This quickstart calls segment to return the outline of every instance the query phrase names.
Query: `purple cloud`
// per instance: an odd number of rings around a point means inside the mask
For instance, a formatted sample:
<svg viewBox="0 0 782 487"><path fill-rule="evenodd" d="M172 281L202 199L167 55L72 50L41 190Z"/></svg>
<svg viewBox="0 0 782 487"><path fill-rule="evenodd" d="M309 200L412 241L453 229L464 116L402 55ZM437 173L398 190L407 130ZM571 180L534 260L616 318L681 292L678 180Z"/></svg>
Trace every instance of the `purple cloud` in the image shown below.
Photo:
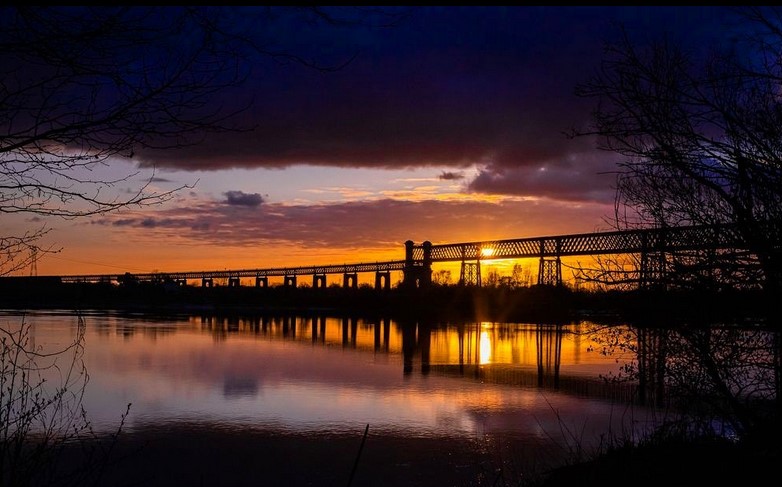
<svg viewBox="0 0 782 487"><path fill-rule="evenodd" d="M443 171L439 176L440 181L441 180L459 180L464 179L465 175L461 172L457 172Z"/></svg>
<svg viewBox="0 0 782 487"><path fill-rule="evenodd" d="M223 194L226 196L225 204L226 203L231 206L257 207L261 205L264 201L263 197L257 193L245 193L241 191L229 191Z"/></svg>
<svg viewBox="0 0 782 487"><path fill-rule="evenodd" d="M124 231L154 232L155 238L185 238L208 245L223 245L228 241L233 245L253 247L266 243L287 244L294 248L386 248L400 246L409 239L419 242L429 240L434 243L537 236L546 234L587 232L599 229L604 217L613 206L607 204L587 203L575 205L554 201L508 201L500 204L477 201L461 202L433 200L422 202L387 200L308 206L264 204L255 212L237 212L220 202L208 202L156 211L154 219L142 215L132 220L124 219ZM112 215L95 222L102 225L112 225ZM383 215L383 225L378 225L378 215Z"/></svg>
<svg viewBox="0 0 782 487"><path fill-rule="evenodd" d="M500 168L527 175L543 161L565 160L571 154L587 154L595 150L591 139L569 139L563 133L588 123L593 102L574 96L575 86L586 81L602 60L604 40L619 34L611 25L616 21L624 22L633 36L652 37L665 27L700 45L712 45L722 34L718 26L729 10L716 8L655 7L501 7L414 8L403 22L381 31L345 30L342 34L359 54L350 64L335 72L324 73L296 65L266 66L247 81L249 89L264 96L238 121L254 131L217 133L198 146L161 154L147 151L142 154L142 163L178 169L218 170L231 168L282 167L300 164L377 168L397 168L434 165L461 168L476 164L489 164L496 169L495 180L477 181L474 188L484 191L500 186ZM516 194L522 190L509 187L524 178L504 178L505 191Z"/></svg>

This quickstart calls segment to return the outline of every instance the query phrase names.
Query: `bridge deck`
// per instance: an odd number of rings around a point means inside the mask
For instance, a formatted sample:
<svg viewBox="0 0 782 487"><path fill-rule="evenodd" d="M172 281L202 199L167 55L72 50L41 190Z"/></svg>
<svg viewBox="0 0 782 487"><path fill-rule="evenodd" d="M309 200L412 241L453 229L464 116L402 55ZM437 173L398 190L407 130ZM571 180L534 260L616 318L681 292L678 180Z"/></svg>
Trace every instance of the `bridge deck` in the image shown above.
<svg viewBox="0 0 782 487"><path fill-rule="evenodd" d="M715 249L746 248L747 244L733 225L716 226L696 226L587 233L553 236L429 245L429 262L512 259L519 258L537 258L592 255ZM222 278L263 278L275 276L320 275L331 274L350 274L364 272L402 271L411 266L421 266L424 262L427 253L424 244L412 245L412 261L398 260L384 262L229 270L215 270L132 274L138 280L154 280L164 278L176 280ZM124 274L61 275L62 282L105 282L118 281ZM769 223L767 234L782 242L782 225Z"/></svg>

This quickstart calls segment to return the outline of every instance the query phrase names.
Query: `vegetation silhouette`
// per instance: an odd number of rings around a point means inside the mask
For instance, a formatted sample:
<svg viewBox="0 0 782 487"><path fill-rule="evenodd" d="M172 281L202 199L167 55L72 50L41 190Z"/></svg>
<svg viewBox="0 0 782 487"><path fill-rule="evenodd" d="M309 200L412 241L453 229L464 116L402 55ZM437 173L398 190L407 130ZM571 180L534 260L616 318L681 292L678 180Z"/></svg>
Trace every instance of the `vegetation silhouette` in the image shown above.
<svg viewBox="0 0 782 487"><path fill-rule="evenodd" d="M32 336L32 327L25 320L20 324L3 323L0 327L0 485L7 486L68 485L85 485L98 481L104 469L116 459L111 456L112 450L123 427L130 405L120 419L116 431L109 435L100 435L94 432L82 405L82 401L89 379L83 360L85 323L83 317L77 316L77 335L73 342L55 350L36 346ZM65 456L65 451L80 451L77 457Z"/></svg>
<svg viewBox="0 0 782 487"><path fill-rule="evenodd" d="M37 6L5 5L0 8L0 83L3 93L0 108L0 215L27 215L34 226L50 216L70 221L122 210L165 203L191 183L159 191L154 170L134 188L134 180L143 172L137 155L145 151L174 150L200 143L208 133L252 130L237 123L236 117L249 107L252 100L232 98L233 105L209 109L208 102L247 80L251 59L260 57L280 63L294 63L325 72L337 69L351 58L323 64L303 53L271 48L252 36L265 21L281 21L286 14L306 17L309 22L342 27L379 18L386 27L398 16L381 9L350 9L353 15L342 19L339 7L270 8L162 6ZM77 351L66 371L66 382L53 390L35 374L43 370L35 361L44 358L28 341L29 328L25 323L0 325L2 340L2 375L0 381L0 481L5 485L51 484L55 481L77 485L93 479L78 475L63 477L57 466L63 446L71 440L85 440L91 430L80 406L87 375L78 356L83 348L83 331L71 345L53 354L56 358ZM44 223L40 226L0 235L0 277L34 267L42 254L60 251L58 247L41 243L50 230ZM49 282L32 286L16 280L6 307L45 307L56 302L79 311L81 294ZM136 161L140 167L120 176L105 169ZM242 16L251 31L236 30L236 16ZM100 446L96 443L82 453L84 459L92 458L88 451Z"/></svg>

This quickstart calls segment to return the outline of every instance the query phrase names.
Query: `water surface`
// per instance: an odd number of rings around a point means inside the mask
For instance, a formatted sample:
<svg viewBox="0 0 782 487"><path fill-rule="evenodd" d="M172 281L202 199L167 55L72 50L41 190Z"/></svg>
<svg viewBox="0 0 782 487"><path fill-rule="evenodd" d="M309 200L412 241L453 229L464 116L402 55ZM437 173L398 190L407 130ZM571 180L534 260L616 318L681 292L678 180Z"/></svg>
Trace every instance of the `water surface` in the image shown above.
<svg viewBox="0 0 782 487"><path fill-rule="evenodd" d="M505 449L541 461L597 445L608 437L650 424L657 414L627 401L635 385L609 385L602 377L616 374L632 356L603 356L590 339L591 322L550 325L523 323L428 323L321 316L229 317L190 315L163 318L87 312L84 317L84 361L90 377L83 403L91 422L98 431L113 431L130 403L122 434L164 439L170 454L172 445L187 446L191 462L200 441L205 452L221 442L246 438L283 440L295 451L296 437L313 448L312 456L344 444L344 469L355 456L363 434L368 431L365 458L371 458L373 445L389 460L392 449L396 459L384 469L412 471L414 461L396 458L434 444L439 454L423 464L434 472L453 467L453 462L466 465L461 486L473 481L478 464ZM23 317L32 327L35 345L52 351L75 340L79 328L77 315L69 312L30 312ZM218 473L228 468L219 464L207 474L237 486L240 481ZM2 315L3 326L10 326L23 320L17 313ZM295 469L325 470L323 465L300 462ZM312 484L315 474L300 481ZM191 472L195 465L177 467Z"/></svg>

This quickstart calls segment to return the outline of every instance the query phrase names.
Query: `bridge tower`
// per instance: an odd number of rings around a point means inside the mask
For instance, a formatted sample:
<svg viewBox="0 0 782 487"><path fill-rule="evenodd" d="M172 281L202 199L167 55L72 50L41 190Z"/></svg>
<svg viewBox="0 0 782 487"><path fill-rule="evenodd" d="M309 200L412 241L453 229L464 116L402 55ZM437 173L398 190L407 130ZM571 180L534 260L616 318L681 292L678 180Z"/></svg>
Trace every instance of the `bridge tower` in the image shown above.
<svg viewBox="0 0 782 487"><path fill-rule="evenodd" d="M653 235L648 232L641 233L641 246L639 276L639 288L644 289L664 289L667 268L666 241L665 228L661 228Z"/></svg>
<svg viewBox="0 0 782 487"><path fill-rule="evenodd" d="M646 251L641 253L640 260L639 285L640 289L658 289L665 288L665 279L667 263L665 252L652 252Z"/></svg>
<svg viewBox="0 0 782 487"><path fill-rule="evenodd" d="M468 262L462 261L461 266L461 271L459 285L470 285L478 287L482 286L481 277L480 259L475 262Z"/></svg>
<svg viewBox="0 0 782 487"><path fill-rule="evenodd" d="M558 286L562 284L561 265L560 257L550 258L541 257L539 262L538 285L547 285Z"/></svg>
<svg viewBox="0 0 782 487"><path fill-rule="evenodd" d="M480 261L481 253L479 249L476 249L476 262L467 262L466 245L461 245L461 264L459 284L463 286L468 285L480 287L481 285L481 276Z"/></svg>
<svg viewBox="0 0 782 487"><path fill-rule="evenodd" d="M413 250L414 242L410 240L405 242L405 263L403 271L403 286L411 288L423 288L428 287L431 283L431 248L432 244L428 241L423 242L423 255L420 261L414 260Z"/></svg>
<svg viewBox="0 0 782 487"><path fill-rule="evenodd" d="M539 244L540 246L540 255L538 279L538 285L543 285L562 286L561 257L562 243L560 238L556 238L552 243L550 239L541 239Z"/></svg>

